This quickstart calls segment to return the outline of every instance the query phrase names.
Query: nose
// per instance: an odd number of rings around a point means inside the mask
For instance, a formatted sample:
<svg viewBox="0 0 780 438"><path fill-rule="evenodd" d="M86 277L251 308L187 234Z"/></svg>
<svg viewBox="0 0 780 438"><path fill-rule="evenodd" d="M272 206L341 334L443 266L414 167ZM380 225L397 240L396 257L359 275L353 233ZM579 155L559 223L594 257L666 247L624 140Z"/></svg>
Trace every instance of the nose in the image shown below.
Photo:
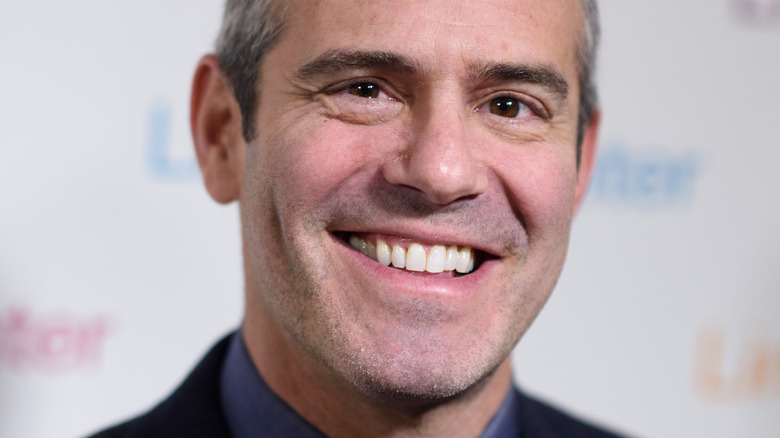
<svg viewBox="0 0 780 438"><path fill-rule="evenodd" d="M451 108L447 110L429 110L414 119L409 139L400 156L390 160L383 167L384 178L391 184L407 186L421 191L432 203L443 206L458 200L479 195L487 189L488 181L485 169L476 157L470 140L472 136L466 122L466 114Z"/></svg>

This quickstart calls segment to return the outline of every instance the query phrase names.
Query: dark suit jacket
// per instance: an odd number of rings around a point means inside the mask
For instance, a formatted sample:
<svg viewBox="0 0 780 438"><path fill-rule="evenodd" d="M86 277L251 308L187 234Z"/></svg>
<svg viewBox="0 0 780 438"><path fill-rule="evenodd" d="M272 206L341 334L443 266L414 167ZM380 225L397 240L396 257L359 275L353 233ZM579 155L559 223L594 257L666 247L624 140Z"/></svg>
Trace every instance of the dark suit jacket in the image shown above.
<svg viewBox="0 0 780 438"><path fill-rule="evenodd" d="M172 438L176 437L197 438L230 438L230 432L220 404L219 386L220 374L230 338L228 337L216 344L176 391L172 395L146 414L96 434L90 438ZM518 391L520 401L517 414L521 417L522 438L577 437L614 437L618 436L603 431L574 418L548 405L529 397Z"/></svg>

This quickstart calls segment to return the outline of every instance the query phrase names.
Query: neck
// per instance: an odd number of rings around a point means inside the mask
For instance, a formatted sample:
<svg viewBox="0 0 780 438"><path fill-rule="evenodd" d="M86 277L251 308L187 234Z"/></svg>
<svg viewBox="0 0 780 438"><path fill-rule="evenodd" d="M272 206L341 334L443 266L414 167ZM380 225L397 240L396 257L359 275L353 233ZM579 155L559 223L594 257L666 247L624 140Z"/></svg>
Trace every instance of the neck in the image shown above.
<svg viewBox="0 0 780 438"><path fill-rule="evenodd" d="M385 399L362 391L300 349L293 339L279 328L260 305L248 310L242 330L252 361L270 388L306 420L328 436L350 437L365 436L388 437L455 436L478 436L499 408L512 383L509 359L505 360L495 371L463 393L449 399L422 403Z"/></svg>

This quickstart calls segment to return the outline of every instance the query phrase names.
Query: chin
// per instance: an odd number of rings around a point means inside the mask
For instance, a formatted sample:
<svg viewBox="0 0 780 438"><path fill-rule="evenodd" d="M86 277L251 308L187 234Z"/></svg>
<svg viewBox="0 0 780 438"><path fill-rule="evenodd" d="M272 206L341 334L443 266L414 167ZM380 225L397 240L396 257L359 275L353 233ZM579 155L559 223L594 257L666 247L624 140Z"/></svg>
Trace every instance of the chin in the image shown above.
<svg viewBox="0 0 780 438"><path fill-rule="evenodd" d="M419 343L408 343L398 351L386 343L374 349L366 348L336 348L330 351L326 362L330 362L329 368L337 375L364 395L381 403L389 403L395 405L404 405L410 408L422 408L434 406L466 395L482 385L506 359L512 348L499 348L492 350L484 347L476 351L465 352L461 349L431 348L425 347L435 347L425 340Z"/></svg>
<svg viewBox="0 0 780 438"><path fill-rule="evenodd" d="M482 386L498 367L498 365L488 370L464 375L451 374L434 376L429 373L422 373L410 377L411 372L405 373L407 378L403 379L389 378L385 375L379 376L365 374L355 383L359 390L371 398L381 403L390 404L394 406L404 406L409 409L428 409L469 395Z"/></svg>

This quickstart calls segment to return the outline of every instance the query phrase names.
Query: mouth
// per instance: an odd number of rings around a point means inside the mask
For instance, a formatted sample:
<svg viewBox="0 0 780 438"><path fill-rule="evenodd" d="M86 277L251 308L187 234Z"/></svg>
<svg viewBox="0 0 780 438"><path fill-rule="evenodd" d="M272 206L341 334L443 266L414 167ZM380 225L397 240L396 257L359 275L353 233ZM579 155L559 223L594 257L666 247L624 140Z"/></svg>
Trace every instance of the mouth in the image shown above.
<svg viewBox="0 0 780 438"><path fill-rule="evenodd" d="M384 266L407 271L417 274L428 275L436 274L453 277L459 277L474 273L487 258L496 258L482 251L467 246L445 243L424 243L401 237L368 233L335 232L336 237L367 257Z"/></svg>

